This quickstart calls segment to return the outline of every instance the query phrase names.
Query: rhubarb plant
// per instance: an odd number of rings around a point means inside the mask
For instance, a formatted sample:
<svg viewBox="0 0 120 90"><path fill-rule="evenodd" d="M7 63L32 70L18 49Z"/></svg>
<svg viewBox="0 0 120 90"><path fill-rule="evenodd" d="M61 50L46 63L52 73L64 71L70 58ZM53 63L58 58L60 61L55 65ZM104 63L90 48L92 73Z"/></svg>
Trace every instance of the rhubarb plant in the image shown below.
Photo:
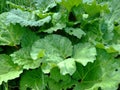
<svg viewBox="0 0 120 90"><path fill-rule="evenodd" d="M0 14L0 67L0 90L15 90L17 89L22 90L119 90L120 80L120 12L120 4L119 0L30 0L22 0L22 2L17 2L13 0L7 0L6 3L9 9L4 11ZM31 5L27 5L28 2ZM2 4L0 7L3 8Z"/></svg>

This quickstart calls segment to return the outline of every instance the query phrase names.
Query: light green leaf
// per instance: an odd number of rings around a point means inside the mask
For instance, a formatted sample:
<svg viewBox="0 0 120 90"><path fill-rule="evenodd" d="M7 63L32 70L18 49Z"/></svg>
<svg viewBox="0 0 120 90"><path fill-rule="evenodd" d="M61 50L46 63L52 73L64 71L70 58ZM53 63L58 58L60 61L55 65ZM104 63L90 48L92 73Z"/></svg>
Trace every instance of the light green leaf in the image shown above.
<svg viewBox="0 0 120 90"><path fill-rule="evenodd" d="M81 39L82 36L87 34L82 30L79 28L65 28L65 32L66 32L71 35L75 36L80 39Z"/></svg>
<svg viewBox="0 0 120 90"><path fill-rule="evenodd" d="M18 23L22 26L40 26L44 25L44 24L49 22L51 19L51 17L50 16L44 17L46 18L36 20L35 14L32 13L27 11L23 11L18 9L16 10L11 10L8 16L7 15L7 20L9 23L13 23L14 24Z"/></svg>
<svg viewBox="0 0 120 90"><path fill-rule="evenodd" d="M21 66L23 66L24 69L34 69L40 66L41 60L39 59L40 60L36 59L38 60L33 60L30 55L30 49L31 51L30 47L25 47L27 48L23 48L17 51L12 54L11 53L12 60L13 62Z"/></svg>
<svg viewBox="0 0 120 90"><path fill-rule="evenodd" d="M49 63L51 62L48 63L47 61L46 63L42 63L42 66L41 67L43 72L46 73L50 73L51 69L57 66L56 65L55 63Z"/></svg>
<svg viewBox="0 0 120 90"><path fill-rule="evenodd" d="M76 65L74 59L70 58L69 58L59 63L58 64L59 69L60 67L60 71L62 75L68 74L72 75L76 70Z"/></svg>
<svg viewBox="0 0 120 90"><path fill-rule="evenodd" d="M112 23L117 22L120 24L120 13L119 15L120 9L120 5L118 4L120 4L119 0L113 0L109 2L110 9L111 13L110 14L110 18L108 15L108 22L114 22ZM107 17L106 16L106 18L107 18Z"/></svg>
<svg viewBox="0 0 120 90"><path fill-rule="evenodd" d="M31 57L35 60L40 58L38 56L40 52L44 51L44 56L42 58L43 65L42 68L44 72L45 73L49 73L51 68L55 67L57 64L58 63L62 61L68 57L72 55L72 45L70 41L70 40L65 37L58 35L49 35L44 38L37 41L33 44L32 49L30 53Z"/></svg>
<svg viewBox="0 0 120 90"><path fill-rule="evenodd" d="M44 90L46 85L45 80L45 78L40 68L37 69L36 69L29 71L25 72L21 77L20 84L20 90L27 90L27 88L31 88L33 90Z"/></svg>
<svg viewBox="0 0 120 90"><path fill-rule="evenodd" d="M0 72L0 86L4 80L4 82L7 82L9 80L15 79L15 78L19 77L19 76L22 72L22 71L19 66L15 65L12 61L10 56L3 54L1 54L0 57L0 67L1 65Z"/></svg>
<svg viewBox="0 0 120 90"><path fill-rule="evenodd" d="M96 54L97 56L96 49L96 48L89 43L80 43L74 46L74 53L73 57L75 60L76 61L80 63L84 66L86 66L88 62L94 62L96 59Z"/></svg>
<svg viewBox="0 0 120 90"><path fill-rule="evenodd" d="M95 0L83 0L83 3L91 3Z"/></svg>
<svg viewBox="0 0 120 90"><path fill-rule="evenodd" d="M31 56L34 60L38 58L38 55L40 51L44 50L45 52L45 58L49 60L48 61L60 62L62 59L62 58L64 59L72 55L72 45L70 41L70 40L65 37L58 35L49 35L44 38L37 41L33 44L32 49L30 54Z"/></svg>
<svg viewBox="0 0 120 90"><path fill-rule="evenodd" d="M0 45L7 45L14 46L19 44L23 34L24 34L25 29L20 26L16 24L16 25L9 24L6 19L6 16L10 14L8 13L4 13L0 15Z"/></svg>
<svg viewBox="0 0 120 90"><path fill-rule="evenodd" d="M44 13L46 12L51 8L55 7L56 5L55 0L34 0L35 5L37 9Z"/></svg>
<svg viewBox="0 0 120 90"><path fill-rule="evenodd" d="M52 33L55 31L60 30L66 27L66 25L65 24L61 24L57 23L55 26L51 27L50 28L43 31L43 32ZM40 31L41 31L41 30L40 29Z"/></svg>
<svg viewBox="0 0 120 90"><path fill-rule="evenodd" d="M105 14L103 17L104 21L100 23L104 23L105 24L102 24L106 26L106 30L104 30L104 36L103 34L104 42L108 42L109 41L110 43L114 36L115 36L113 30L114 32L115 25L113 24L117 23L120 24L120 18L119 20L120 16L120 13L119 15L120 10L119 7L120 9L119 0L113 0L109 1L110 14L109 12L109 14Z"/></svg>
<svg viewBox="0 0 120 90"><path fill-rule="evenodd" d="M120 44L114 44L110 46L113 47L115 50L116 51L120 54Z"/></svg>

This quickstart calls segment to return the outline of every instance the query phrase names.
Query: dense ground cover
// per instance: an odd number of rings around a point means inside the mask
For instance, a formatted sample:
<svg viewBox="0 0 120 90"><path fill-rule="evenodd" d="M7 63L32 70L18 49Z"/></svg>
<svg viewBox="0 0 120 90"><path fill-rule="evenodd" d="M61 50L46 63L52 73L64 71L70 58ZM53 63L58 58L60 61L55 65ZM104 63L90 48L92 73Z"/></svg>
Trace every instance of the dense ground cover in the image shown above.
<svg viewBox="0 0 120 90"><path fill-rule="evenodd" d="M119 90L120 78L120 12L120 4L119 0L0 0L1 3L0 8L0 90Z"/></svg>

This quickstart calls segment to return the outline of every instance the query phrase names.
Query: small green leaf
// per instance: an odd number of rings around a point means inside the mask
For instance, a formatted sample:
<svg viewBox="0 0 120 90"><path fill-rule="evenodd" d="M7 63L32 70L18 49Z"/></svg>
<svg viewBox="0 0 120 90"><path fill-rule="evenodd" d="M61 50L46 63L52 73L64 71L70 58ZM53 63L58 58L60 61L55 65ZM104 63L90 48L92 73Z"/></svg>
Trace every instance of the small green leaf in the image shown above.
<svg viewBox="0 0 120 90"><path fill-rule="evenodd" d="M74 59L70 58L68 59L67 59L59 63L58 64L59 69L60 67L60 71L62 75L68 74L72 75L76 70L76 65Z"/></svg>
<svg viewBox="0 0 120 90"><path fill-rule="evenodd" d="M89 43L80 43L74 46L74 53L73 57L75 60L76 61L80 63L84 66L86 66L88 62L94 62L96 59L96 54L97 56L96 49L96 48Z"/></svg>
<svg viewBox="0 0 120 90"><path fill-rule="evenodd" d="M71 35L75 36L80 39L81 39L82 35L83 36L87 34L82 30L79 28L65 28L65 32Z"/></svg>

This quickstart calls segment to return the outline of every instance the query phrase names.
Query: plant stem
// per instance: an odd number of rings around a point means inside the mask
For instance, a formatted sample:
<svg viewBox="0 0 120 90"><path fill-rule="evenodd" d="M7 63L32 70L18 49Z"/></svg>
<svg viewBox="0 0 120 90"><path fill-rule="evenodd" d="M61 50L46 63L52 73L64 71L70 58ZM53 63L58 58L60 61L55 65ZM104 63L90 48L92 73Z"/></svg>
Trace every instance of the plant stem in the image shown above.
<svg viewBox="0 0 120 90"><path fill-rule="evenodd" d="M3 82L5 83L3 83L4 89L4 90L8 90L8 83Z"/></svg>

